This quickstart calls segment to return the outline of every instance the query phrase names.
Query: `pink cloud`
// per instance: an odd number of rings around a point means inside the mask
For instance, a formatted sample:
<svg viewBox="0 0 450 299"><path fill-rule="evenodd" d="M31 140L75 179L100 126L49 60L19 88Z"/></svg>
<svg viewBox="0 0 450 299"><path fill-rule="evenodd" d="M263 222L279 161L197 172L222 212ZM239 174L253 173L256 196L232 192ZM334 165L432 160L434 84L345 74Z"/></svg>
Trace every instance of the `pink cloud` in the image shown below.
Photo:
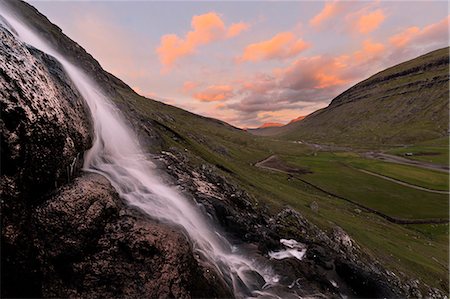
<svg viewBox="0 0 450 299"><path fill-rule="evenodd" d="M249 29L249 24L242 22L238 23L235 23L230 26L227 31L227 35L226 36L230 38L234 37L245 31Z"/></svg>
<svg viewBox="0 0 450 299"><path fill-rule="evenodd" d="M271 39L257 43L251 44L246 47L242 56L238 58L239 62L251 61L255 62L256 61L276 59L283 59L295 56L309 47L309 44L304 41L300 38L297 38L293 33L289 32L281 32L272 37Z"/></svg>
<svg viewBox="0 0 450 299"><path fill-rule="evenodd" d="M219 15L213 11L205 14L196 16L193 17L191 23L192 30L187 33L185 37L180 37L175 34L168 34L161 37L160 44L156 51L159 56L161 64L168 70L172 67L177 60L183 57L193 54L198 47L219 40L229 38L236 36L248 28L248 25L244 23L231 24L228 29Z"/></svg>
<svg viewBox="0 0 450 299"><path fill-rule="evenodd" d="M432 43L437 41L441 41L448 40L448 34L449 22L450 16L447 17L437 23L431 24L421 29L416 26L409 27L398 33L390 37L389 40L391 44L398 48L402 48L407 46L411 44L421 44Z"/></svg>
<svg viewBox="0 0 450 299"><path fill-rule="evenodd" d="M229 85L213 85L208 87L204 90L194 94L193 97L198 100L204 102L210 102L227 100L233 96L233 87Z"/></svg>
<svg viewBox="0 0 450 299"><path fill-rule="evenodd" d="M183 86L181 90L184 93L188 93L197 88L199 84L196 82L191 81L187 81L183 83Z"/></svg>
<svg viewBox="0 0 450 299"><path fill-rule="evenodd" d="M308 22L313 27L319 27L325 22L330 19L334 17L343 11L345 7L345 3L336 1L332 1L325 4L324 8Z"/></svg>
<svg viewBox="0 0 450 299"><path fill-rule="evenodd" d="M357 31L364 34L369 33L377 29L381 24L384 21L385 17L383 10L379 9L376 10L366 14L361 15L357 20L356 24L354 24Z"/></svg>

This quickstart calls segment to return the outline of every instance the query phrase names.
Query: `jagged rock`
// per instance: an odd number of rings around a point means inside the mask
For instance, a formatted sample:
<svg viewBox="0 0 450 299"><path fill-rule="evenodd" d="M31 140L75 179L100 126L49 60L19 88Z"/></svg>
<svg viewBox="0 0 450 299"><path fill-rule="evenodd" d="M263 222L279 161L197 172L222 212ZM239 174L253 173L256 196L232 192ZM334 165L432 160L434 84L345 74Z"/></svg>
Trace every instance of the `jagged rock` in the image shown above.
<svg viewBox="0 0 450 299"><path fill-rule="evenodd" d="M340 244L343 245L344 248L348 250L351 250L353 245L352 239L350 237L341 227L337 226L335 226L334 228L333 226L332 236L334 240L335 241Z"/></svg>

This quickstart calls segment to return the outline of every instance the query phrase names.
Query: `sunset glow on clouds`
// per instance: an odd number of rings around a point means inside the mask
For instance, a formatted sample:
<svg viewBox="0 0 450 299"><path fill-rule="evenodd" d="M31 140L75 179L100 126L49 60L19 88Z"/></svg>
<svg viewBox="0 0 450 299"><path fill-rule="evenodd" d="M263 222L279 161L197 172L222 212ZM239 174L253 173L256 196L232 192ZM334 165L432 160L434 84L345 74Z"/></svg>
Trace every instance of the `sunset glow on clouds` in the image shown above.
<svg viewBox="0 0 450 299"><path fill-rule="evenodd" d="M250 61L254 62L262 60L279 59L289 58L295 56L310 46L304 41L300 38L297 38L293 33L289 32L282 32L277 34L269 40L251 44L246 47L242 56L237 59L241 62Z"/></svg>
<svg viewBox="0 0 450 299"><path fill-rule="evenodd" d="M217 13L212 12L192 17L191 25L192 30L187 33L186 36L181 38L175 34L162 35L160 45L157 50L161 63L166 67L170 68L179 59L185 56L193 54L198 47L218 40L235 37L243 31L248 29L249 25L243 22L232 24L228 27L226 27L223 21Z"/></svg>
<svg viewBox="0 0 450 299"><path fill-rule="evenodd" d="M318 2L147 2L31 2L96 58L104 68L122 79L141 95L162 101L202 115L218 118L240 127L255 127L267 122L282 123L324 107L337 95L352 85L383 69L425 53L448 45L448 4L444 2L356 2L340 1Z"/></svg>

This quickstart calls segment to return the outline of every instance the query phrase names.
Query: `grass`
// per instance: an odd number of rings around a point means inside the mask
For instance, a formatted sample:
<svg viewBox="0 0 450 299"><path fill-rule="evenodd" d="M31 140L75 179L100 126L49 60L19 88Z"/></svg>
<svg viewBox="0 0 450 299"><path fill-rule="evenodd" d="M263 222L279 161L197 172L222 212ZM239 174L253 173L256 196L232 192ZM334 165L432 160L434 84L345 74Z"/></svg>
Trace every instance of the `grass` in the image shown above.
<svg viewBox="0 0 450 299"><path fill-rule="evenodd" d="M372 165L380 166L376 163L358 158L340 157L328 152L320 152L316 155L304 156L285 156L286 161L293 165L301 167L307 167L314 173L302 175L305 180L325 190L381 212L387 215L394 217L409 219L448 218L448 195L442 194L437 194L414 189L361 172L348 166L350 164L365 165L363 166ZM426 177L418 168L416 172ZM392 168L384 166L384 168L389 170ZM436 174L440 179L440 173Z"/></svg>
<svg viewBox="0 0 450 299"><path fill-rule="evenodd" d="M404 157L409 159L445 165L449 165L449 139L450 138L446 137L433 140L426 142L419 143L414 145L391 149L387 153L396 155ZM412 153L412 156L406 156L405 153Z"/></svg>
<svg viewBox="0 0 450 299"><path fill-rule="evenodd" d="M353 166L360 169L363 169L395 179L414 185L434 190L439 190L448 191L449 187L448 174L442 172L425 169L413 166L382 162L374 160L360 159L353 159L355 160L348 162Z"/></svg>

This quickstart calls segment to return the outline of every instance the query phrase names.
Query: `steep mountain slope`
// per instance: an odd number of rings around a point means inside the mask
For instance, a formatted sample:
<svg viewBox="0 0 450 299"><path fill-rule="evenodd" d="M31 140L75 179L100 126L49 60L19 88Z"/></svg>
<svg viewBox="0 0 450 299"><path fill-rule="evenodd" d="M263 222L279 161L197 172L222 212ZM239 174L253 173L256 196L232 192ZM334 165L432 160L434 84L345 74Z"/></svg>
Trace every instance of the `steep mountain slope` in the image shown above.
<svg viewBox="0 0 450 299"><path fill-rule="evenodd" d="M449 96L448 92L449 72L449 48L443 48L387 69L357 84L335 98L329 106L313 113L300 122L293 123L279 128L273 128L251 132L260 135L280 137L291 140L302 140L327 143L356 144L362 145L397 144L413 143L446 136L448 131L448 104Z"/></svg>

